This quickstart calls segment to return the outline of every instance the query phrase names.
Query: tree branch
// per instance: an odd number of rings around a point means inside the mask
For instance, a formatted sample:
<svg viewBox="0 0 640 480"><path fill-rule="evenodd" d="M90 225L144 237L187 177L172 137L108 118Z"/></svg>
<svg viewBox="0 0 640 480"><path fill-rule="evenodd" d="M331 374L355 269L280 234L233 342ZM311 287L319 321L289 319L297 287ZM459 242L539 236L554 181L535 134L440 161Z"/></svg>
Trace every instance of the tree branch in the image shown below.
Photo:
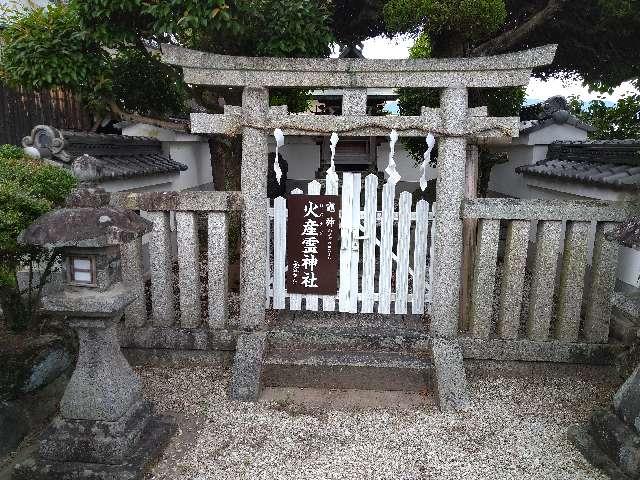
<svg viewBox="0 0 640 480"><path fill-rule="evenodd" d="M123 120L132 122L149 124L158 127L173 130L189 133L190 131L190 125L158 119L124 111L114 102L109 102L109 107L112 112Z"/></svg>
<svg viewBox="0 0 640 480"><path fill-rule="evenodd" d="M473 56L487 55L506 52L516 47L524 41L528 35L549 20L562 9L564 5L569 0L549 0L545 7L533 15L526 21L520 25L497 36L483 43L472 49L471 54Z"/></svg>

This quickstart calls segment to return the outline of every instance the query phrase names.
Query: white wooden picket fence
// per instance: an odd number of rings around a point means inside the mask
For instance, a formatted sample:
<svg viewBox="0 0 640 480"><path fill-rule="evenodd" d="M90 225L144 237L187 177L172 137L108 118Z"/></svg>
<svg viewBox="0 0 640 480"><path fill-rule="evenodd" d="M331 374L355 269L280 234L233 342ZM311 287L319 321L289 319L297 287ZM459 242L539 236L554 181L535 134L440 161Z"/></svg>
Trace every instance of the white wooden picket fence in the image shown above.
<svg viewBox="0 0 640 480"><path fill-rule="evenodd" d="M375 312L383 314L409 314L408 303L412 314L422 314L431 300L431 287L434 231L433 224L433 211L429 212L429 203L421 199L412 211L412 195L408 192L402 192L399 197L399 207L397 212L394 205L395 185L386 182L382 190L382 209L377 210L378 177L372 173L365 178L364 207L360 206L361 190L361 174L344 173L340 192L338 183L327 177L324 195L341 195L340 223L341 237L339 284L338 295L313 295L289 294L285 289L287 212L285 197L279 197L274 200L274 206L270 211L267 265L267 308L318 311L336 311L344 312L355 313L373 313L376 304ZM308 195L321 194L321 184L316 180L308 184ZM295 189L291 194L302 194L301 189ZM395 291L392 280L395 272Z"/></svg>

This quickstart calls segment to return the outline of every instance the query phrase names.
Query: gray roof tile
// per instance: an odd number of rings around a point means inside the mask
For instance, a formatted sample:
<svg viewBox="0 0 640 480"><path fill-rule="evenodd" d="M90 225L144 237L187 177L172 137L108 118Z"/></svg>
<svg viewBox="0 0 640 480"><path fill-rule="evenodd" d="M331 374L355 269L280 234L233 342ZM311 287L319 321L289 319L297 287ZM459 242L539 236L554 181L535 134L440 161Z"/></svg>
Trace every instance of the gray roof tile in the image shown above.
<svg viewBox="0 0 640 480"><path fill-rule="evenodd" d="M603 186L616 189L629 190L640 189L640 140L618 140L612 141L554 142L550 144L546 158L533 165L518 167L516 171L524 175L559 179L571 182Z"/></svg>
<svg viewBox="0 0 640 480"><path fill-rule="evenodd" d="M62 131L65 155L58 157L66 159L66 163L70 163L81 155L87 155L95 166L97 174L96 180L101 181L179 172L187 169L186 165L175 161L168 155L163 152L161 142L154 138L67 131Z"/></svg>

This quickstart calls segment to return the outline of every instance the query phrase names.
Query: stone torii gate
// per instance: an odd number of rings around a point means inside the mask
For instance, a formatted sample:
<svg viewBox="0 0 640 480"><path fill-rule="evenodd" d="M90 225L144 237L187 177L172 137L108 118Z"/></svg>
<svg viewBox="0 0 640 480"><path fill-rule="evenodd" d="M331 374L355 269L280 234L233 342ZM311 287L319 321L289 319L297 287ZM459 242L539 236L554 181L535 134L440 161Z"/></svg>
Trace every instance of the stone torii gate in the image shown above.
<svg viewBox="0 0 640 480"><path fill-rule="evenodd" d="M505 55L472 58L403 60L268 58L233 57L200 52L169 45L163 45L163 61L183 68L185 82L192 84L243 88L242 106L226 106L223 114L191 114L192 133L242 135L241 185L244 202L242 237L240 319L243 329L253 331L265 328L265 302L256 301L256 293L266 291L268 201L267 197L268 137L275 128L281 128L285 135L329 135L333 132L353 136L387 136L393 128L402 136L425 136L430 132L437 136L439 145L432 305L430 330L438 400L443 408L457 408L466 402L466 384L461 350L457 341L460 306L461 268L463 253L463 225L461 207L464 197L467 144L504 141L519 134L517 117L498 118L488 116L486 107L468 108L468 89L527 85L533 68L552 63L557 46L551 45ZM423 108L420 116L394 116L374 117L366 115L367 87L441 88L441 108ZM289 115L285 107L269 107L269 87L334 88L344 89L342 116Z"/></svg>

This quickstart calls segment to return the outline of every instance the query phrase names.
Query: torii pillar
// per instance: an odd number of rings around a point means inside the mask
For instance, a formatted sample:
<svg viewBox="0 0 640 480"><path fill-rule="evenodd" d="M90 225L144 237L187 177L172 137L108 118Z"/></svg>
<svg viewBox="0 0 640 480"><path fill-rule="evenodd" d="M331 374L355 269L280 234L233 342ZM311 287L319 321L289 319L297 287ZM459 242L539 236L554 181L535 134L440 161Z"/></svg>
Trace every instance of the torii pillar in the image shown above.
<svg viewBox="0 0 640 480"><path fill-rule="evenodd" d="M460 306L461 266L463 250L463 224L460 214L465 188L465 173L467 140L462 136L446 136L439 139L438 172L436 191L434 265L432 282L433 290L431 309L431 328L433 347L432 352L435 371L434 378L437 384L435 390L441 409L462 409L468 402L465 374L461 347L457 341ZM468 92L466 88L446 88L442 91L440 110L444 126L450 133L462 135L467 123L468 112Z"/></svg>
<svg viewBox="0 0 640 480"><path fill-rule="evenodd" d="M240 283L240 327L244 330L256 330L263 326L265 321L265 302L260 300L266 289L266 279L264 266L269 261L267 247L268 210L269 206L267 192L268 160L268 132L244 125L242 133L241 187L245 206L242 213ZM264 123L269 112L269 93L267 88L257 87L245 87L242 94L242 114L246 120L245 125L253 125Z"/></svg>

